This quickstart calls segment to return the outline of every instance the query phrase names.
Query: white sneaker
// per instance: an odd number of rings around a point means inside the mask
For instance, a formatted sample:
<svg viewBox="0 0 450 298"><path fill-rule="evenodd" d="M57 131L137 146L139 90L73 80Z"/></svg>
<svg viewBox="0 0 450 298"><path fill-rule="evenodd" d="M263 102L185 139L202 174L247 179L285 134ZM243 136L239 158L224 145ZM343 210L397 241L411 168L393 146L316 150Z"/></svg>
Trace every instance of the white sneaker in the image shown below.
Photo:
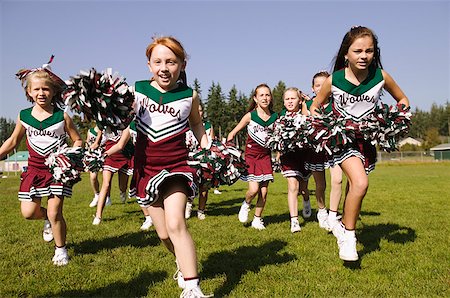
<svg viewBox="0 0 450 298"><path fill-rule="evenodd" d="M304 219L311 217L312 214L310 200L305 201L304 199L303 202L303 208L302 212L303 218L306 218Z"/></svg>
<svg viewBox="0 0 450 298"><path fill-rule="evenodd" d="M142 225L141 224L140 230L145 231L149 230L149 229L153 224L152 219L150 218L146 218Z"/></svg>
<svg viewBox="0 0 450 298"><path fill-rule="evenodd" d="M127 197L126 192L121 192L120 195L120 199L122 204L125 204L127 200Z"/></svg>
<svg viewBox="0 0 450 298"><path fill-rule="evenodd" d="M334 226L339 224L340 223L338 218L336 217L332 217L329 215L327 219L327 223L330 229L330 231L333 231Z"/></svg>
<svg viewBox="0 0 450 298"><path fill-rule="evenodd" d="M93 221L92 224L95 225L99 225L101 221L101 218L100 218L96 216L95 216Z"/></svg>
<svg viewBox="0 0 450 298"><path fill-rule="evenodd" d="M301 231L301 228L298 220L291 220L291 224L290 229L292 233L295 233Z"/></svg>
<svg viewBox="0 0 450 298"><path fill-rule="evenodd" d="M54 265L59 266L63 266L67 265L69 261L69 257L66 248L57 248L56 247L54 256L52 259Z"/></svg>
<svg viewBox="0 0 450 298"><path fill-rule="evenodd" d="M240 222L243 223L247 222L248 220L248 216L250 209L250 204L248 204L244 201L241 206L240 209L238 216Z"/></svg>
<svg viewBox="0 0 450 298"><path fill-rule="evenodd" d="M95 196L92 200L90 204L89 203L89 207L96 207L98 203L98 196Z"/></svg>
<svg viewBox="0 0 450 298"><path fill-rule="evenodd" d="M252 219L251 227L254 228L258 230L264 230L265 228L262 218L256 217L254 217L253 221Z"/></svg>
<svg viewBox="0 0 450 298"><path fill-rule="evenodd" d="M112 204L112 202L110 197L109 195L106 199L105 206L111 206Z"/></svg>
<svg viewBox="0 0 450 298"><path fill-rule="evenodd" d="M332 227L332 232L335 237L336 237L338 246L340 248L342 245L344 238L344 236L345 228L340 221L337 221L339 222Z"/></svg>
<svg viewBox="0 0 450 298"><path fill-rule="evenodd" d="M319 211L317 213L317 218L319 223L319 227L324 229L328 231L331 231L331 229L329 225L328 224L328 213L326 209L325 208L323 209L319 209Z"/></svg>
<svg viewBox="0 0 450 298"><path fill-rule="evenodd" d="M49 220L45 220L44 222L43 233L43 237L44 241L49 242L53 240L53 235L51 227L51 222L50 224Z"/></svg>
<svg viewBox="0 0 450 298"><path fill-rule="evenodd" d="M218 189L214 189L214 194L219 195L223 193L218 190Z"/></svg>
<svg viewBox="0 0 450 298"><path fill-rule="evenodd" d="M192 202L188 202L186 203L185 214L185 219L189 219L191 216L191 215L193 204Z"/></svg>
<svg viewBox="0 0 450 298"><path fill-rule="evenodd" d="M350 232L346 230L345 229L343 236L343 240L340 246L339 247L339 258L345 261L356 261L358 260L358 256L356 246L356 238L354 234L354 232Z"/></svg>
<svg viewBox="0 0 450 298"><path fill-rule="evenodd" d="M197 211L197 216L199 220L204 220L206 217L205 212L200 210Z"/></svg>
<svg viewBox="0 0 450 298"><path fill-rule="evenodd" d="M180 270L178 265L177 261L175 261L176 263L177 269L175 273L173 275L173 279L176 280L179 287L179 288L184 289L185 289L185 281L183 275Z"/></svg>
<svg viewBox="0 0 450 298"><path fill-rule="evenodd" d="M191 289L184 289L180 296L180 298L200 298L213 297L213 295L207 295L203 294L199 286L196 287Z"/></svg>

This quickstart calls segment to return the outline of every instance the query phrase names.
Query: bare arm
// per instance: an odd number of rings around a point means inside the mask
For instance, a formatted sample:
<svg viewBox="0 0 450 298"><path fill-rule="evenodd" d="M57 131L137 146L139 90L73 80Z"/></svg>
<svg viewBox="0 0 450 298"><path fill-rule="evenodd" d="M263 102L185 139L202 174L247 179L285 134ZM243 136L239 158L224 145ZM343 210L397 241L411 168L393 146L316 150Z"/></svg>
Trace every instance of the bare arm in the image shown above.
<svg viewBox="0 0 450 298"><path fill-rule="evenodd" d="M331 94L332 78L332 76L329 76L325 81L322 86L320 91L314 99L312 104L310 108L311 115L314 115L312 116L319 114L315 111L325 102L326 102Z"/></svg>
<svg viewBox="0 0 450 298"><path fill-rule="evenodd" d="M208 146L208 141L206 133L203 125L202 120L198 111L199 105L199 100L200 102L198 95L196 91L194 91L193 95L192 106L191 111L189 117L189 121L190 127L201 147L202 148L204 148Z"/></svg>
<svg viewBox="0 0 450 298"><path fill-rule="evenodd" d="M73 147L81 147L82 145L82 141L81 137L72 120L70 116L66 113L64 113L65 126L65 130L69 135L69 136L73 142Z"/></svg>
<svg viewBox="0 0 450 298"><path fill-rule="evenodd" d="M241 120L232 131L228 134L227 139L227 141L232 141L237 133L249 124L251 120L251 116L250 111L243 116Z"/></svg>
<svg viewBox="0 0 450 298"><path fill-rule="evenodd" d="M409 101L408 99L401 89L394 80L388 73L383 70L382 69L383 78L384 76L385 83L384 87L389 93L399 104L403 104L408 107L409 107Z"/></svg>
<svg viewBox="0 0 450 298"><path fill-rule="evenodd" d="M14 149L20 142L25 134L25 129L21 123L20 120L20 116L18 116L15 128L11 135L3 144L0 148L0 159L3 159L3 157Z"/></svg>
<svg viewBox="0 0 450 298"><path fill-rule="evenodd" d="M129 141L131 136L129 127L128 127L124 130L123 130L122 134L118 142L105 152L105 154L109 156L121 151L122 150L123 150L125 146L128 142Z"/></svg>
<svg viewBox="0 0 450 298"><path fill-rule="evenodd" d="M308 111L307 106L305 101L303 101L301 107L301 111L300 111L302 115L306 115L306 116L308 115Z"/></svg>

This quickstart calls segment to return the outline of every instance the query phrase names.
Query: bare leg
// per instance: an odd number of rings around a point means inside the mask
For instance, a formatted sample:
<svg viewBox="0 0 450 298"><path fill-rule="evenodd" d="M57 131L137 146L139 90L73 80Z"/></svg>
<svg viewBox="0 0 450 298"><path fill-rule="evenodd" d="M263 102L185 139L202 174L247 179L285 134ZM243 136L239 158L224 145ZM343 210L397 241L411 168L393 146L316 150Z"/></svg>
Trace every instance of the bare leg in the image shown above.
<svg viewBox="0 0 450 298"><path fill-rule="evenodd" d="M336 212L338 211L340 201L342 193L342 171L341 166L337 165L335 166L330 168L331 181L330 200L330 210Z"/></svg>
<svg viewBox="0 0 450 298"><path fill-rule="evenodd" d="M325 173L324 171L313 171L312 173L315 181L316 187L315 194L317 201L318 207L321 209L326 208L325 201L325 190L326 186Z"/></svg>
<svg viewBox="0 0 450 298"><path fill-rule="evenodd" d="M265 206L267 197L268 189L268 181L264 181L259 184L260 189L258 193L258 200L256 204L255 212L255 216L260 217L261 217L263 211Z"/></svg>
<svg viewBox="0 0 450 298"><path fill-rule="evenodd" d="M66 223L64 218L62 209L63 209L64 198L62 195L61 197L57 196L54 196L48 199L48 208L47 212L48 220L50 221L54 238L55 244L58 247L62 247L66 245Z"/></svg>
<svg viewBox="0 0 450 298"><path fill-rule="evenodd" d="M287 177L288 187L288 206L291 219L293 217L298 217L298 202L299 184L299 180L295 177Z"/></svg>
<svg viewBox="0 0 450 298"><path fill-rule="evenodd" d="M106 198L110 191L111 183L114 173L110 172L111 171L104 170L102 175L103 175L102 187L100 192L97 206L96 215L97 218L101 218L104 207L106 200Z"/></svg>

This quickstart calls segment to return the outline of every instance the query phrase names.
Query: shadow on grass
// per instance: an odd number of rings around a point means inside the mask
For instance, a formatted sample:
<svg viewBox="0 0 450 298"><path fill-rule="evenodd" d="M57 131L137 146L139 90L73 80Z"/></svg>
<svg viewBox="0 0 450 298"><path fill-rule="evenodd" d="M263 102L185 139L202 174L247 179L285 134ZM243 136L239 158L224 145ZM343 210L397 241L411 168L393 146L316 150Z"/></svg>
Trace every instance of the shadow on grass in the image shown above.
<svg viewBox="0 0 450 298"><path fill-rule="evenodd" d="M119 281L113 283L107 286L100 288L89 290L71 290L53 294L44 295L43 297L143 297L148 296L149 288L156 283L165 280L167 277L167 273L163 271L157 271L155 272L142 272L135 278L127 282Z"/></svg>
<svg viewBox="0 0 450 298"><path fill-rule="evenodd" d="M236 199L224 200L219 202L215 202L207 203L207 211L208 215L215 216L224 216L237 215L240 209L241 203L242 205L243 198L234 198Z"/></svg>
<svg viewBox="0 0 450 298"><path fill-rule="evenodd" d="M388 223L384 223L370 226L364 226L358 236L358 240L362 245L363 243L364 249L358 253L361 257L371 252L380 250L380 243L382 239L395 243L402 244L415 241L417 236L415 230L408 227L400 226L397 224Z"/></svg>
<svg viewBox="0 0 450 298"><path fill-rule="evenodd" d="M144 248L150 246L156 246L160 245L160 241L155 232L148 233L144 232L135 232L137 233L132 233L120 235L113 237L96 240L88 240L78 243L73 243L71 246L74 250L76 254L83 254L96 253L99 251L106 249L112 249L127 246L131 246L137 248Z"/></svg>
<svg viewBox="0 0 450 298"><path fill-rule="evenodd" d="M285 253L281 254L279 253L287 244L285 241L275 240L266 243L260 246L243 246L235 250L218 252L211 254L206 261L202 262L203 269L201 274L203 279L213 278L219 275L225 275L225 281L221 287L217 289L214 293L216 297L223 297L229 295L239 282L244 275L249 272L253 272L257 273L261 267L268 265L283 264L296 259L295 255Z"/></svg>

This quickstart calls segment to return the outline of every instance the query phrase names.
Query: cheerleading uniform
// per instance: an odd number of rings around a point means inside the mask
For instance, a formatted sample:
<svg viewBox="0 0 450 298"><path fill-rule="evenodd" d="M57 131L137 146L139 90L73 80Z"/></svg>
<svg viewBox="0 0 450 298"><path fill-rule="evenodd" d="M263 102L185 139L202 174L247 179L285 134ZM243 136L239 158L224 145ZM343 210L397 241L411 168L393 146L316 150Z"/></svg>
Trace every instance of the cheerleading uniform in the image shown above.
<svg viewBox="0 0 450 298"><path fill-rule="evenodd" d="M243 181L249 181L261 182L268 181L273 181L273 173L271 157L271 150L265 147L266 146L265 142L268 135L268 130L273 129L273 125L277 118L277 113L272 113L270 117L267 121L262 120L258 115L256 110L250 111L251 118L250 122L247 126L248 137L247 138L245 154L245 161L248 167L248 175L240 177Z"/></svg>
<svg viewBox="0 0 450 298"><path fill-rule="evenodd" d="M41 122L32 116L32 107L19 112L19 119L26 131L27 141L27 147L29 154L27 170L21 174L21 182L18 195L20 201L32 201L32 198L40 198L51 195L64 196L71 196L72 190L70 186L55 181L48 167L45 163L46 158L55 150L66 144L66 134L65 127L64 112L56 107L55 107L52 115Z"/></svg>
<svg viewBox="0 0 450 298"><path fill-rule="evenodd" d="M345 73L344 69L333 73L332 78L332 83L331 92L334 99L333 104L333 110L336 116L345 117L350 117L355 122L359 122L365 117L372 113L380 102L380 98L384 84L384 80L381 69L370 67L367 78L357 86L345 79ZM330 166L341 163L346 159L352 156L360 158L364 165L367 174L375 169L376 157L376 147L370 143L371 140L364 140L363 136L357 132L355 142L351 143L346 148L334 153L330 161Z"/></svg>
<svg viewBox="0 0 450 298"><path fill-rule="evenodd" d="M140 153L135 156L136 193L137 201L141 207L147 207L159 200L159 187L168 177L177 176L185 178L190 188L189 198L194 198L198 190L195 183L197 179L196 170L187 164L188 156L188 150L186 146L186 132L190 129L188 121L192 106L193 90L182 83L176 89L163 93L155 88L147 80L135 82L135 100L137 137L136 144L136 151Z"/></svg>
<svg viewBox="0 0 450 298"><path fill-rule="evenodd" d="M281 166L282 173L285 178L291 177L295 177L302 180L307 181L311 175L311 171L305 169L305 164L306 160L308 156L309 148L297 148L293 151L290 151L282 154L280 158ZM294 116L296 114L301 112L290 112L290 115ZM281 116L285 116L286 110L281 111Z"/></svg>
<svg viewBox="0 0 450 298"><path fill-rule="evenodd" d="M132 145L133 147L133 152L131 158L131 166L134 170L134 156L135 152L134 147L136 143L137 132L136 127L135 121L134 120L129 124L130 136L130 142L127 143L127 146ZM129 198L132 198L136 196L136 179L133 170L133 175L130 183L129 190Z"/></svg>
<svg viewBox="0 0 450 298"><path fill-rule="evenodd" d="M103 170L109 171L113 173L119 172L131 176L133 173L133 169L131 161L132 151L128 143L122 151L106 157L103 166ZM117 131L113 131L108 128L104 130L105 142L105 150L109 150L113 146L118 143L121 137L123 131L119 130Z"/></svg>
<svg viewBox="0 0 450 298"><path fill-rule="evenodd" d="M328 160L328 158L325 151L316 152L314 148L310 148L308 149L307 150L307 159L305 163L305 166L306 170L315 171L324 171L326 167L327 168L329 167ZM329 101L327 104L323 106L325 114L329 114L333 112L332 105L333 100L330 96ZM308 112L313 102L314 98L306 102L308 110Z"/></svg>
<svg viewBox="0 0 450 298"><path fill-rule="evenodd" d="M87 142L86 142L88 147L90 147L95 141L97 137L97 130L96 132L95 128L91 128L88 130L87 137Z"/></svg>

